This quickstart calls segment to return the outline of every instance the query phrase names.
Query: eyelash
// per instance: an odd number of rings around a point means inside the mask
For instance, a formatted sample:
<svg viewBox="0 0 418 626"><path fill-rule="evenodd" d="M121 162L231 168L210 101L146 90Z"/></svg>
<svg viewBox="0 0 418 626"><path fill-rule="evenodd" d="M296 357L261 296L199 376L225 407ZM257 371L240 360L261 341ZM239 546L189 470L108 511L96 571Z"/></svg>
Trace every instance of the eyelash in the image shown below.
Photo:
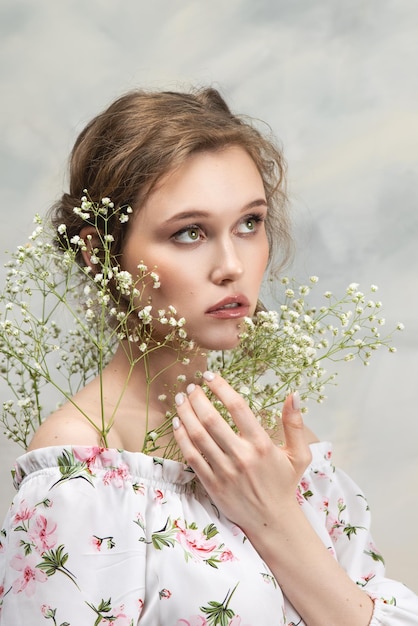
<svg viewBox="0 0 418 626"><path fill-rule="evenodd" d="M245 235L249 234L250 235L257 232L257 226L265 221L265 216L260 213L255 213L246 216L240 221L240 225L251 221L255 221L255 226L253 231L249 230L249 231L245 233L240 233ZM172 235L172 239L178 243L183 243L185 242L180 242L178 238L189 231L194 230L201 232L203 229L197 224L190 224L181 229ZM200 237L195 240L190 240L189 244L194 243L199 241Z"/></svg>
<svg viewBox="0 0 418 626"><path fill-rule="evenodd" d="M265 221L265 215L264 215L260 213L255 213L250 215L249 215L244 218L241 223L246 223L250 221L254 221L255 223L255 227Z"/></svg>

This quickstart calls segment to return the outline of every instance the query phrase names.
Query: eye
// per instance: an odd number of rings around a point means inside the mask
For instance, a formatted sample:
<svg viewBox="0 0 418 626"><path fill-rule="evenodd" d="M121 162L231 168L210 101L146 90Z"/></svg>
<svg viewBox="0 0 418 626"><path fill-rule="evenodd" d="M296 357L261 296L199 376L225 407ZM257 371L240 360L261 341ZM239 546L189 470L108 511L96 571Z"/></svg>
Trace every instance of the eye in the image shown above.
<svg viewBox="0 0 418 626"><path fill-rule="evenodd" d="M252 215L244 218L244 219L238 226L238 232L244 234L255 232L257 229L258 224L264 221L263 216L259 215Z"/></svg>
<svg viewBox="0 0 418 626"><path fill-rule="evenodd" d="M188 244L194 243L198 241L201 237L201 229L197 226L189 226L179 231L173 235L173 239L177 242Z"/></svg>

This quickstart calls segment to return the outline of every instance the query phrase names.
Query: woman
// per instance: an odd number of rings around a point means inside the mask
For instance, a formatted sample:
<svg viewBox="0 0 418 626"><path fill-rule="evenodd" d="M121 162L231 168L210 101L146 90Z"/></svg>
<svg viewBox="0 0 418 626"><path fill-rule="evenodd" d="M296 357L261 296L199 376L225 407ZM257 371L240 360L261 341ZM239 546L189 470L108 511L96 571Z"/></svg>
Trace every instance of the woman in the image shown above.
<svg viewBox="0 0 418 626"><path fill-rule="evenodd" d="M115 219L111 228L113 252L122 270L136 276L138 266L157 267L160 288L144 285L138 306L150 303L157 311L172 306L186 319L188 334L199 349L182 360L172 346L164 345L165 329L157 323L151 328L152 338L161 346L132 368L124 340L103 373L43 423L17 467L19 490L3 529L0 571L3 600L0 622L3 626L38 625L49 619L55 624L87 625L112 624L228 625L292 624L353 626L418 624L418 598L402 584L384 578L383 562L370 538L368 506L359 489L330 463L330 445L318 441L302 422L297 392L287 398L283 408L283 445L279 446L264 431L242 397L218 375L207 371L204 350L232 348L238 344L240 323L255 312L262 278L276 246L285 257L290 247L284 183L284 162L279 150L247 121L232 114L216 90L204 89L191 94L134 92L119 99L87 126L74 145L71 162L70 189L55 206L53 222L71 241L80 236L79 261L95 270L102 234L72 211L86 189L94 201L109 195L116 207L133 207L128 227ZM173 434L187 464L141 454L145 437L163 424L170 400L164 400L169 389L177 389ZM229 427L203 392L198 371L211 391L230 412L239 434ZM104 449L100 435L102 419L109 425Z"/></svg>

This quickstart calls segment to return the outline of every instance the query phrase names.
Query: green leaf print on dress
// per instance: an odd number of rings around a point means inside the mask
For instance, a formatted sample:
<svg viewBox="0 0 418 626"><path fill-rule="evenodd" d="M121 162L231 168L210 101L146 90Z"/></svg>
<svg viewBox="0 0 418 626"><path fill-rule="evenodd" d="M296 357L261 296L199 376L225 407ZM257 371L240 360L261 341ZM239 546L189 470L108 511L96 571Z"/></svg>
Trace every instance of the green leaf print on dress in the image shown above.
<svg viewBox="0 0 418 626"><path fill-rule="evenodd" d="M62 477L58 481L53 484L51 488L59 484L72 479L81 478L85 480L93 486L92 473L85 461L77 461L71 451L64 449L62 455L58 456L57 459L58 466Z"/></svg>

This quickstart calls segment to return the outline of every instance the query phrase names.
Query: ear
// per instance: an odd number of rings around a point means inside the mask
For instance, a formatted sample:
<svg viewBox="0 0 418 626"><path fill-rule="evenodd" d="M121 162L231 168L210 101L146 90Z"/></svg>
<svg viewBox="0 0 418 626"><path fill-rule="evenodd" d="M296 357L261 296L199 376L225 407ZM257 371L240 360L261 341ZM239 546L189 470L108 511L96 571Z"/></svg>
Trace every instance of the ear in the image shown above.
<svg viewBox="0 0 418 626"><path fill-rule="evenodd" d="M98 248L100 244L100 239L96 229L94 226L86 226L80 230L79 236L82 238L86 245L86 249L81 251L82 256L86 266L90 267L94 274L97 270L97 264L93 264L91 261L91 257L93 253L94 249Z"/></svg>

